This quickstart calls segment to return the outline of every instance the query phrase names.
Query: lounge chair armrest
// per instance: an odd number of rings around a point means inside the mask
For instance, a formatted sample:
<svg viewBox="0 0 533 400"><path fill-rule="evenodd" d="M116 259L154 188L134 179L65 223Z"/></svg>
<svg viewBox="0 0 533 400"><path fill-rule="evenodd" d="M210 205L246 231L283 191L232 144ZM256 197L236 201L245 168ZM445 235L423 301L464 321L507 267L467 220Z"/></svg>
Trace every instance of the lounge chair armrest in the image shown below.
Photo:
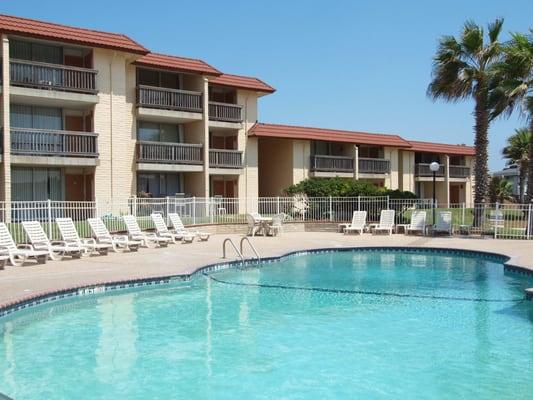
<svg viewBox="0 0 533 400"><path fill-rule="evenodd" d="M8 248L4 246L0 246L0 253L1 255L6 254L6 255L9 254L9 250Z"/></svg>
<svg viewBox="0 0 533 400"><path fill-rule="evenodd" d="M96 240L92 238L84 238L80 239L82 243L87 244L95 245L96 244Z"/></svg>
<svg viewBox="0 0 533 400"><path fill-rule="evenodd" d="M17 249L21 249L34 250L34 247L30 244L18 244L17 247Z"/></svg>
<svg viewBox="0 0 533 400"><path fill-rule="evenodd" d="M49 244L54 245L62 246L66 246L69 244L65 241L61 240L54 240L49 242L51 243Z"/></svg>

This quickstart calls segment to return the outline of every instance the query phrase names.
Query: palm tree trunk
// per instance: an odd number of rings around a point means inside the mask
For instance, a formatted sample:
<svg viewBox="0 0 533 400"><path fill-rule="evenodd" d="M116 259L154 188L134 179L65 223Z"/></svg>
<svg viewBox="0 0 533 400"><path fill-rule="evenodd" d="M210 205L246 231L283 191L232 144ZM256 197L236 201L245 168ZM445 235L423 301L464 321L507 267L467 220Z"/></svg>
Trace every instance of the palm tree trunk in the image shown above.
<svg viewBox="0 0 533 400"><path fill-rule="evenodd" d="M519 163L518 162L519 168L519 200L521 204L523 204L525 199L525 188L527 173L528 163L525 159L521 159Z"/></svg>
<svg viewBox="0 0 533 400"><path fill-rule="evenodd" d="M533 200L533 135L531 135L529 143L528 158L528 162L527 191L526 202L528 203ZM530 124L529 128L530 132L533 132L533 115L530 115Z"/></svg>
<svg viewBox="0 0 533 400"><path fill-rule="evenodd" d="M484 213L483 209L488 190L488 131L489 123L488 100L488 91L486 85L483 81L478 81L478 85L475 97L476 102L474 115L475 117L475 193L474 200L476 211L474 214L474 226L481 226Z"/></svg>

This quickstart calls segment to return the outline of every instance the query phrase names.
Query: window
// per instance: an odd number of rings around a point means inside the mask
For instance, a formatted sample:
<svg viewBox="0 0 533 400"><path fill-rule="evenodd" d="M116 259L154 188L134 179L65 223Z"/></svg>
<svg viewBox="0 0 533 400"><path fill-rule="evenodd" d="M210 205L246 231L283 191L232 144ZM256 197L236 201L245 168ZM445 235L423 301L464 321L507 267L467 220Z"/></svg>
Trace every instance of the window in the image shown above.
<svg viewBox="0 0 533 400"><path fill-rule="evenodd" d="M182 174L164 173L139 173L137 181L137 191L139 196L148 197L158 197L173 196L179 193L182 193Z"/></svg>
<svg viewBox="0 0 533 400"><path fill-rule="evenodd" d="M10 54L11 58L32 61L44 62L48 63L59 64L63 64L63 47L37 43L15 40L10 40Z"/></svg>
<svg viewBox="0 0 533 400"><path fill-rule="evenodd" d="M464 166L466 165L466 161L464 156L450 156L450 157L449 161L450 165L459 166Z"/></svg>
<svg viewBox="0 0 533 400"><path fill-rule="evenodd" d="M231 88L222 87L216 86L209 86L209 91L208 93L210 101L219 102L223 103L236 104L236 90Z"/></svg>
<svg viewBox="0 0 533 400"><path fill-rule="evenodd" d="M164 124L142 121L138 121L138 131L137 136L138 140L145 141L165 142L172 143L179 143L183 142L183 129L181 125Z"/></svg>
<svg viewBox="0 0 533 400"><path fill-rule="evenodd" d="M359 146L359 151L358 153L360 158L370 158L377 159L382 158L384 157L384 153L382 148L378 146L365 146L361 145L363 146Z"/></svg>
<svg viewBox="0 0 533 400"><path fill-rule="evenodd" d="M180 89L180 75L176 73L167 72L147 69L138 68L138 84L143 85L176 89Z"/></svg>
<svg viewBox="0 0 533 400"><path fill-rule="evenodd" d="M13 201L41 201L50 199L53 200L64 200L64 192L63 175L61 169L53 168L37 168L15 167L12 170L12 175L11 192Z"/></svg>

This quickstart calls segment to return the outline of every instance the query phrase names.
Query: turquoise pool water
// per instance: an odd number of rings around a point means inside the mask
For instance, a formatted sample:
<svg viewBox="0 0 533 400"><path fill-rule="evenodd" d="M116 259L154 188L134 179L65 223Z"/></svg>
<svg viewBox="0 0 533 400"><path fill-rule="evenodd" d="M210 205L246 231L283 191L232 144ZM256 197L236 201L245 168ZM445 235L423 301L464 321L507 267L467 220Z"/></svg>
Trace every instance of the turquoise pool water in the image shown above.
<svg viewBox="0 0 533 400"><path fill-rule="evenodd" d="M533 286L533 278L504 272L502 264L479 256L401 252L383 250L371 252L334 252L294 256L256 268L220 271L185 284L89 297L69 303L51 305L0 321L0 392L16 399L354 399L532 399L533 392L533 302L523 301L523 289Z"/></svg>

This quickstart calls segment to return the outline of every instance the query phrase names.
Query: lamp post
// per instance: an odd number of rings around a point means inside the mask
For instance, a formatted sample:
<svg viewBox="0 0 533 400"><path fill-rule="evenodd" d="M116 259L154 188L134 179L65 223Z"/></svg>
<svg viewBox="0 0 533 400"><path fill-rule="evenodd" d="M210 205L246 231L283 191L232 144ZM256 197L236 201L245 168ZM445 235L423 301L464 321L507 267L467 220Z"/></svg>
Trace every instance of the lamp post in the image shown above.
<svg viewBox="0 0 533 400"><path fill-rule="evenodd" d="M437 162L432 162L429 166L429 167L433 174L433 220L433 225L435 225L435 220L436 206L435 208L436 202L436 173L439 169L441 165Z"/></svg>

